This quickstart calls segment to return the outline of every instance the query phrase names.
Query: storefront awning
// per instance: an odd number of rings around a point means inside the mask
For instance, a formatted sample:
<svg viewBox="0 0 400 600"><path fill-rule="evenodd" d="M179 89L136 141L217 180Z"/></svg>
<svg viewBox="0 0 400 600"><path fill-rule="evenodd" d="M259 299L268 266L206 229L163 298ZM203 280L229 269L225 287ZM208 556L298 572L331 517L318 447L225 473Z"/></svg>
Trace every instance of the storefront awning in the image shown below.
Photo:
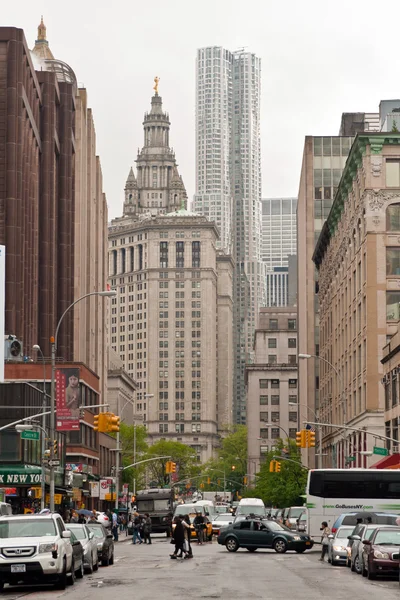
<svg viewBox="0 0 400 600"><path fill-rule="evenodd" d="M14 465L10 464L0 465L0 487L6 485L12 485L16 486L23 485L29 485L40 484L42 470L40 466L30 465L24 465L18 464Z"/></svg>
<svg viewBox="0 0 400 600"><path fill-rule="evenodd" d="M387 456L383 458L369 468L378 469L399 469L400 467L400 454L395 453L389 456Z"/></svg>

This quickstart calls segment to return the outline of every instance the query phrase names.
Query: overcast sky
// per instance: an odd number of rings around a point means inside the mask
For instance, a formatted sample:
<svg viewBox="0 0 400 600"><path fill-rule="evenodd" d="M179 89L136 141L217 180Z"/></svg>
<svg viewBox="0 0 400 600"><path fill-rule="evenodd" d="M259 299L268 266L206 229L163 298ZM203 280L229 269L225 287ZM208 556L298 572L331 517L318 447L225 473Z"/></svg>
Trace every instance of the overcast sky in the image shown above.
<svg viewBox="0 0 400 600"><path fill-rule="evenodd" d="M398 1L382 0L379 4L370 0L287 0L283 2L267 0L164 0L140 1L70 0L66 2L20 0L2 3L1 25L24 28L29 47L33 46L42 13L54 56L68 63L74 69L79 83L86 86L96 125L97 145L103 169L104 187L108 200L110 217L120 216L122 209L124 183L143 141L142 124L144 111L149 110L154 76L160 76L160 93L172 124L170 142L174 149L190 200L195 190L194 116L195 106L195 60L197 48L209 45L220 45L232 50L244 47L262 58L262 81L261 128L263 197L297 196L304 135L338 135L342 111L376 112L381 99L400 98L398 36L393 26L398 20Z"/></svg>

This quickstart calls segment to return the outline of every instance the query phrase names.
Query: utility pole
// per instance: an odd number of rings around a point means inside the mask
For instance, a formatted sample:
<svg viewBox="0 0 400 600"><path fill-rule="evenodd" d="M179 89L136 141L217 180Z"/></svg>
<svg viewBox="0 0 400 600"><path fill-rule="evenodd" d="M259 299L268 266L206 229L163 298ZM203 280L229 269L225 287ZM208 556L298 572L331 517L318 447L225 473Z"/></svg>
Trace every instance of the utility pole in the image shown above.
<svg viewBox="0 0 400 600"><path fill-rule="evenodd" d="M119 509L119 480L120 458L120 433L119 428L116 435L116 456L115 465L116 463L115 484L116 495L115 502L115 509ZM117 397L117 413L119 417L119 397Z"/></svg>

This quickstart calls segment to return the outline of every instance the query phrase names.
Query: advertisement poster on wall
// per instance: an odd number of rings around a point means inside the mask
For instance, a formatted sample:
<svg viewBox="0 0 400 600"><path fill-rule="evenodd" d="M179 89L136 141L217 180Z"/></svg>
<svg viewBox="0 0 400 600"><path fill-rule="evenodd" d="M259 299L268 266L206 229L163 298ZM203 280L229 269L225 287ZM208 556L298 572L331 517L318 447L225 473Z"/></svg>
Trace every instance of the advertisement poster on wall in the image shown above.
<svg viewBox="0 0 400 600"><path fill-rule="evenodd" d="M97 482L90 482L90 493L91 497L96 498L98 498L100 494L100 482L96 481Z"/></svg>
<svg viewBox="0 0 400 600"><path fill-rule="evenodd" d="M72 431L80 429L80 405L79 368L56 369L56 429L59 431Z"/></svg>
<svg viewBox="0 0 400 600"><path fill-rule="evenodd" d="M100 497L99 495L100 500L105 500L106 498L110 493L110 487L112 483L112 479L101 479L100 482Z"/></svg>

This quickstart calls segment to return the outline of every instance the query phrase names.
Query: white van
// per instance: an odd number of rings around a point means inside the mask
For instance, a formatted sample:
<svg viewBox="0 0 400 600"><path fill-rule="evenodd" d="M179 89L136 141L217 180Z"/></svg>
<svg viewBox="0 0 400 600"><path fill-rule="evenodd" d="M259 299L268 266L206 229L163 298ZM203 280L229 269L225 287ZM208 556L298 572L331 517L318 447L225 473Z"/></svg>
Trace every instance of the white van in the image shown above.
<svg viewBox="0 0 400 600"><path fill-rule="evenodd" d="M198 500L194 505L199 506L206 507L209 515L213 516L217 514L217 512L215 508L214 502L213 502L209 500Z"/></svg>
<svg viewBox="0 0 400 600"><path fill-rule="evenodd" d="M239 516L255 515L258 516L266 516L266 511L265 506L262 500L258 498L242 498L237 507L235 515L235 519Z"/></svg>

